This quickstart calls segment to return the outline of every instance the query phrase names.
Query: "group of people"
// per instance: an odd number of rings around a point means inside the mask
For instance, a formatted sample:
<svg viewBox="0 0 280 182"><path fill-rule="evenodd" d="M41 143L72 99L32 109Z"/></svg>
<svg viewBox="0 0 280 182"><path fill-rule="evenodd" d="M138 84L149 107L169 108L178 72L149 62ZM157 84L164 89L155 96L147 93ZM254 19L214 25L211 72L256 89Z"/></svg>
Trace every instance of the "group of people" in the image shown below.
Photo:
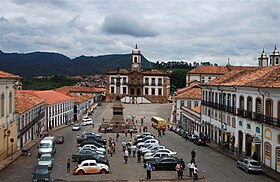
<svg viewBox="0 0 280 182"><path fill-rule="evenodd" d="M128 160L128 157L131 157L131 153L134 158L136 155L136 146L133 145L131 141L131 140L128 142L123 141L122 144L122 149L124 153L124 160L126 164Z"/></svg>
<svg viewBox="0 0 280 182"><path fill-rule="evenodd" d="M112 158L114 153L115 155L116 144L115 140L110 137L108 141L108 153L109 153Z"/></svg>
<svg viewBox="0 0 280 182"><path fill-rule="evenodd" d="M178 178L183 178L183 172L185 169L185 163L182 158L181 159L176 165L175 169L177 172Z"/></svg>
<svg viewBox="0 0 280 182"><path fill-rule="evenodd" d="M191 159L187 166L189 169L189 176L192 177L193 175L193 180L198 180L198 169L195 163L195 161L196 153L194 149L191 151Z"/></svg>

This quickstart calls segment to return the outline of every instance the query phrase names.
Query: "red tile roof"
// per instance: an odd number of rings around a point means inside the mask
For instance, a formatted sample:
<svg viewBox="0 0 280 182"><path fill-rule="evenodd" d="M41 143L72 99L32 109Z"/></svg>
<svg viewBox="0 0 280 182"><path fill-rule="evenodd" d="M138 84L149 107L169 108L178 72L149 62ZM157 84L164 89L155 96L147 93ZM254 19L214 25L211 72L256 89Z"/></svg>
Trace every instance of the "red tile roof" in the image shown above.
<svg viewBox="0 0 280 182"><path fill-rule="evenodd" d="M231 86L235 86L252 87L273 88L280 88L280 66L271 66L267 67L247 67L247 68L240 71L241 70L234 70L230 72L231 73L219 77L212 81L205 84L200 84L203 85L212 85Z"/></svg>
<svg viewBox="0 0 280 182"><path fill-rule="evenodd" d="M73 93L68 93L67 96L74 98L74 102L77 103L82 103L88 100L87 98L77 94Z"/></svg>
<svg viewBox="0 0 280 182"><path fill-rule="evenodd" d="M74 86L63 86L65 87L61 87L57 89L54 90L56 91L61 90L65 90L71 92L81 92L96 93L101 93L106 91L106 88L96 88L90 87Z"/></svg>
<svg viewBox="0 0 280 182"><path fill-rule="evenodd" d="M190 86L184 89L184 92L181 92L177 97L176 95L176 99L200 99L201 97L201 88L198 88L200 87L193 85L195 86Z"/></svg>
<svg viewBox="0 0 280 182"><path fill-rule="evenodd" d="M229 72L229 70L227 66L199 66L195 68L188 72L187 74L191 73L194 74L216 74L221 75L225 74Z"/></svg>
<svg viewBox="0 0 280 182"><path fill-rule="evenodd" d="M0 71L0 78L3 79L18 79L21 78L17 75L14 75L6 72Z"/></svg>
<svg viewBox="0 0 280 182"><path fill-rule="evenodd" d="M16 90L15 93L15 112L18 113L23 113L28 110L35 106L36 106L44 102L45 102L45 100L36 96L33 95L33 94L22 91Z"/></svg>
<svg viewBox="0 0 280 182"><path fill-rule="evenodd" d="M34 90L22 90L22 92L26 92L32 94L41 98L45 100L45 103L49 105L58 103L68 101L74 100L74 99L70 97L65 95L66 94L62 94L53 90L36 91Z"/></svg>
<svg viewBox="0 0 280 182"><path fill-rule="evenodd" d="M199 113L200 115L201 111L201 107L199 106L195 107L190 109L193 110L195 112Z"/></svg>

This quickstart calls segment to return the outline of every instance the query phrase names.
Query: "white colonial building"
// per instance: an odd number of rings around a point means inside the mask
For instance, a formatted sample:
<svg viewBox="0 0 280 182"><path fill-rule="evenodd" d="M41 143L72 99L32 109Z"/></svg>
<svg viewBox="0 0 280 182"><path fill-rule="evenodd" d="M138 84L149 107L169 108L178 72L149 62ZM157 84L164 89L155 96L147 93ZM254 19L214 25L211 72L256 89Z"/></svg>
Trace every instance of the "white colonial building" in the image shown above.
<svg viewBox="0 0 280 182"><path fill-rule="evenodd" d="M16 151L17 129L15 119L15 115L14 94L15 90L14 87L15 83L20 77L12 74L1 71L0 72L0 139L0 161L4 159Z"/></svg>
<svg viewBox="0 0 280 182"><path fill-rule="evenodd" d="M245 67L231 71L230 73L217 78L213 81L206 84L201 84L202 92L201 120L204 130L215 143L220 143L227 142L232 150L246 156L252 156L253 152L257 153L258 159L268 166L280 172L280 76L280 66L271 66L269 67Z"/></svg>
<svg viewBox="0 0 280 182"><path fill-rule="evenodd" d="M107 88L107 92L106 101L113 101L117 95L120 95L122 102L129 103L148 103L163 102L167 102L168 98L170 94L170 79L168 73L154 69L145 71L142 69L141 58L141 51L136 47L132 51L132 60L131 69L119 69L112 71L108 69L106 70ZM119 86L120 90L117 90L117 86ZM117 78L118 76L119 80Z"/></svg>
<svg viewBox="0 0 280 182"><path fill-rule="evenodd" d="M45 100L33 95L34 94L27 93L23 91L17 90L15 93L15 109L17 125L17 148L18 150L22 148L37 137L39 136L40 132L40 131L44 131L45 127L44 125L45 117Z"/></svg>

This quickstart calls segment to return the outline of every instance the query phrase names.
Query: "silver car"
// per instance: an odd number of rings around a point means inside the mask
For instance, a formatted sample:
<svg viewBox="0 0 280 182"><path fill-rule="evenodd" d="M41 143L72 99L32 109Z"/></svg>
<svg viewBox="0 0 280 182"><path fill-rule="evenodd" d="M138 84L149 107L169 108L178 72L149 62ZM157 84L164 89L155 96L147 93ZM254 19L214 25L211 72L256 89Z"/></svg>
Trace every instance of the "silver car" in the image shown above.
<svg viewBox="0 0 280 182"><path fill-rule="evenodd" d="M262 173L262 167L258 161L251 159L243 158L245 159L238 160L237 163L237 168L241 168L241 169L245 170L246 173L253 172L257 172Z"/></svg>
<svg viewBox="0 0 280 182"><path fill-rule="evenodd" d="M44 165L48 166L48 169L51 170L53 166L53 160L54 160L51 155L52 154L42 154L38 160L38 165Z"/></svg>

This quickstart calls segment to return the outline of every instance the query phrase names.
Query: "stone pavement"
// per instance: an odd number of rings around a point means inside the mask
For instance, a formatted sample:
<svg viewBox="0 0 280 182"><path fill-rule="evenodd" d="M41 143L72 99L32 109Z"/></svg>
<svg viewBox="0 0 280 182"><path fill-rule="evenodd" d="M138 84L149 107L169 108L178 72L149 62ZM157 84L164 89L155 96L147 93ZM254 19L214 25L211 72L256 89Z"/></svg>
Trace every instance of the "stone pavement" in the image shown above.
<svg viewBox="0 0 280 182"><path fill-rule="evenodd" d="M224 147L218 146L218 145L211 142L212 143L207 143L207 146L212 149L227 156L228 157L236 161L242 158L244 158L244 156L240 155L242 154L231 152L233 151L229 151L225 152L223 148ZM262 164L263 174L277 181L280 181L280 173L279 173L272 169L264 165L263 166Z"/></svg>
<svg viewBox="0 0 280 182"><path fill-rule="evenodd" d="M14 156L10 156L5 159L1 161L0 162L0 171L4 170L7 167L21 156L21 150L22 149L18 150L12 155ZM29 149L33 147L34 145L38 144L38 142L43 138L37 137L36 138L28 143L24 148ZM53 130L52 130L48 133L51 135L53 131L56 131L69 126L70 125L62 125L58 127Z"/></svg>

